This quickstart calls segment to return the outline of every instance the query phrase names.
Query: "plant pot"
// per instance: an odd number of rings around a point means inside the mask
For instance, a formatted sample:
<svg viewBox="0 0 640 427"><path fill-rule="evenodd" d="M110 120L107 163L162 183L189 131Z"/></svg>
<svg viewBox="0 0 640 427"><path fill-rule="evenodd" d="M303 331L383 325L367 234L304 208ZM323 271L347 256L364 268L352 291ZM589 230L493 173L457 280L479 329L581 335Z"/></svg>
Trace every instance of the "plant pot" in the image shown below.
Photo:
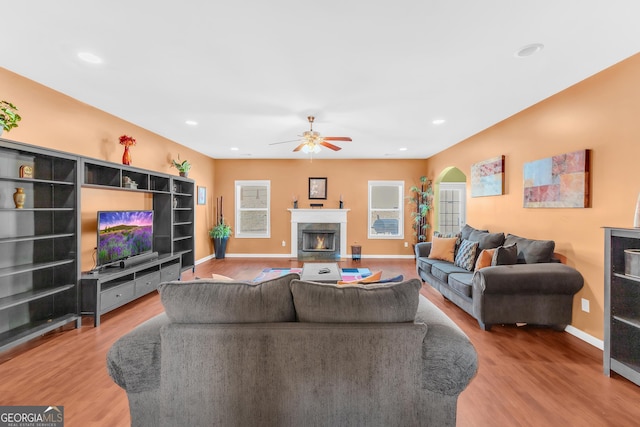
<svg viewBox="0 0 640 427"><path fill-rule="evenodd" d="M212 239L214 243L215 257L217 259L224 259L225 257L226 249L228 238L229 237L224 237L222 238L214 238Z"/></svg>
<svg viewBox="0 0 640 427"><path fill-rule="evenodd" d="M179 172L179 176L184 177L188 177L188 172Z"/></svg>

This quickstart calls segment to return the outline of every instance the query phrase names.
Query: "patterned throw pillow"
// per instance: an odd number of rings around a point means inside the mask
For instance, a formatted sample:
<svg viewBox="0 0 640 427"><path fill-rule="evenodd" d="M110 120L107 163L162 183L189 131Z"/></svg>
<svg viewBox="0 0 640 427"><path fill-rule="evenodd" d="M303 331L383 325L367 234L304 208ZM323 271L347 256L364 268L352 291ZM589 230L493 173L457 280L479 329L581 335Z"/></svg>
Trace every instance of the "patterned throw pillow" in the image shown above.
<svg viewBox="0 0 640 427"><path fill-rule="evenodd" d="M454 263L455 265L470 271L473 271L474 266L476 259L476 255L478 248L478 242L474 242L467 240L463 240L456 254Z"/></svg>
<svg viewBox="0 0 640 427"><path fill-rule="evenodd" d="M444 238L454 238L454 236L457 240L456 245L457 248L461 242L461 234L459 233L442 233L438 231L434 231L433 236L433 237Z"/></svg>

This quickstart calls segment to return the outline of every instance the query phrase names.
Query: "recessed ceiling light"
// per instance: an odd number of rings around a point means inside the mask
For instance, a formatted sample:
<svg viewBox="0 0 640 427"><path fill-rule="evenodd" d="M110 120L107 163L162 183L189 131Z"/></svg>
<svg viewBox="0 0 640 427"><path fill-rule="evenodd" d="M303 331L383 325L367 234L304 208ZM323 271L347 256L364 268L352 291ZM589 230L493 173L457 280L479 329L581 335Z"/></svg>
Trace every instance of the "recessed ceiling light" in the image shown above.
<svg viewBox="0 0 640 427"><path fill-rule="evenodd" d="M435 125L440 125L446 122L445 121L444 119L435 119L431 122Z"/></svg>
<svg viewBox="0 0 640 427"><path fill-rule="evenodd" d="M237 147L231 147L230 150L233 151L239 151L239 148Z"/></svg>
<svg viewBox="0 0 640 427"><path fill-rule="evenodd" d="M399 148L399 151L406 151L409 149L406 147L403 147Z"/></svg>
<svg viewBox="0 0 640 427"><path fill-rule="evenodd" d="M79 52L77 55L80 59L86 62L93 64L99 64L103 62L102 58L92 53L88 52Z"/></svg>
<svg viewBox="0 0 640 427"><path fill-rule="evenodd" d="M522 47L513 55L518 58L523 58L531 56L540 51L544 48L544 45L540 43L533 43L535 44L530 44Z"/></svg>
<svg viewBox="0 0 640 427"><path fill-rule="evenodd" d="M198 123L197 121L191 120L187 120L184 122L188 125L192 126L196 126Z"/></svg>

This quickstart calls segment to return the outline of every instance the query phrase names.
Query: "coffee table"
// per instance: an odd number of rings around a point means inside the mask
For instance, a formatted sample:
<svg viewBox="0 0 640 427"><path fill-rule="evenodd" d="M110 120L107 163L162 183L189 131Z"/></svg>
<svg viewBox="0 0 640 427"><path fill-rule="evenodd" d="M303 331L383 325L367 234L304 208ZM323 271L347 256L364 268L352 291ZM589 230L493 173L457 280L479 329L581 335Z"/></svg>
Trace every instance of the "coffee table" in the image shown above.
<svg viewBox="0 0 640 427"><path fill-rule="evenodd" d="M301 275L301 280L314 281L324 283L336 283L342 279L341 269L339 268L338 263L317 263L304 263Z"/></svg>

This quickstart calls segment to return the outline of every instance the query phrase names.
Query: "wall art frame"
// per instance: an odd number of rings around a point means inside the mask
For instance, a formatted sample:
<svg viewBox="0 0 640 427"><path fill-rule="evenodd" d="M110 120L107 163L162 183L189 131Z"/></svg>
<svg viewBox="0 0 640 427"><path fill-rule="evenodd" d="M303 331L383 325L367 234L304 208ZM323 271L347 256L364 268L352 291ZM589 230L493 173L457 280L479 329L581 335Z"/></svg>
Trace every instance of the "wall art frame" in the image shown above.
<svg viewBox="0 0 640 427"><path fill-rule="evenodd" d="M327 177L309 177L309 190L308 195L310 200L327 200Z"/></svg>
<svg viewBox="0 0 640 427"><path fill-rule="evenodd" d="M590 206L590 150L585 149L577 151L553 156L524 164L523 171L523 207L528 208L586 208Z"/></svg>
<svg viewBox="0 0 640 427"><path fill-rule="evenodd" d="M206 205L206 187L202 186L198 186L197 189L197 204L200 205Z"/></svg>
<svg viewBox="0 0 640 427"><path fill-rule="evenodd" d="M471 167L471 197L479 197L503 195L505 186L505 156L501 155L475 163Z"/></svg>

